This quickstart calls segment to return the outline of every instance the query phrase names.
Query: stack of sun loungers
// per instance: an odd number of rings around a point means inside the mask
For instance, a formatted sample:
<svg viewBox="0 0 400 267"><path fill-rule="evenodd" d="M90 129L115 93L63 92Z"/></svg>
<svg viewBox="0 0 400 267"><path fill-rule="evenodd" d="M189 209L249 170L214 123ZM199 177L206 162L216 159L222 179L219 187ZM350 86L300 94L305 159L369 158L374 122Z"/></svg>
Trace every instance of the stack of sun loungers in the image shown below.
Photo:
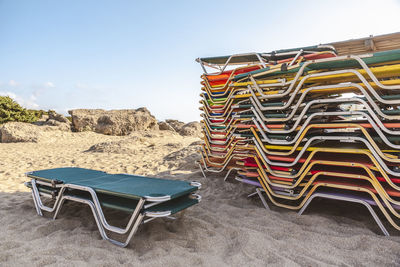
<svg viewBox="0 0 400 267"><path fill-rule="evenodd" d="M77 202L89 205L91 209L102 238L116 245L123 247L127 246L140 225L156 218L164 217L174 219L172 215L200 202L201 197L195 193L202 186L197 182L191 182L153 178L124 174L109 174L101 171L79 168L57 168L31 172L26 175L32 180L24 184L32 189L33 198L37 213L42 216L44 211L53 214L53 219L57 217L63 205L66 200ZM104 215L103 208L129 214L129 220L125 227L121 228L109 224ZM51 198L50 204L44 205L41 197ZM107 233L110 233L122 241L109 237Z"/></svg>
<svg viewBox="0 0 400 267"><path fill-rule="evenodd" d="M236 180L254 186L267 209L269 203L302 213L314 198L327 198L358 203L366 206L385 235L389 234L379 218L383 218L396 229L400 229L400 49L361 55L338 56L333 46L321 45L310 47L275 51L270 53L254 53L197 59L204 71L201 83L201 106L204 137L199 165L205 175L224 173L226 179L232 172L236 172ZM211 73L206 72L211 68L218 69Z"/></svg>

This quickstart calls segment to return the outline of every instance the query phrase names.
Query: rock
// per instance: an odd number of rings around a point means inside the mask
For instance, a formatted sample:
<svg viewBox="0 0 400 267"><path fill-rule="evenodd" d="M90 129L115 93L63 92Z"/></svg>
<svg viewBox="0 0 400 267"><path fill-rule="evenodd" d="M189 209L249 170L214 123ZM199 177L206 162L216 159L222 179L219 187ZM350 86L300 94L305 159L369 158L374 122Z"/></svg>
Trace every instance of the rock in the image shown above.
<svg viewBox="0 0 400 267"><path fill-rule="evenodd" d="M39 120L33 123L34 124L40 126L50 126L54 128L53 130L70 131L71 131L71 127L72 125L70 121L64 116L55 112L55 111L50 110L47 115L43 115Z"/></svg>
<svg viewBox="0 0 400 267"><path fill-rule="evenodd" d="M171 125L166 122L158 122L159 130L167 130L175 132L175 130Z"/></svg>
<svg viewBox="0 0 400 267"><path fill-rule="evenodd" d="M182 122L181 121L168 119L164 122L161 122L167 124L167 125L162 124L163 129L169 126L173 128L176 132L183 136L196 136L201 137L201 130L202 132L201 124L198 122L190 122L186 124ZM161 131L161 127L160 125L160 129Z"/></svg>
<svg viewBox="0 0 400 267"><path fill-rule="evenodd" d="M71 131L71 124L70 122L66 123L62 122L52 119L48 119L43 125L51 126L55 126L56 127L60 130L63 131Z"/></svg>
<svg viewBox="0 0 400 267"><path fill-rule="evenodd" d="M182 122L177 120L167 119L166 122L167 123L177 132L179 132L182 127L183 127L185 123Z"/></svg>
<svg viewBox="0 0 400 267"><path fill-rule="evenodd" d="M59 114L52 110L51 110L48 112L49 120L54 120L59 122L64 123L70 124L70 122L66 117L61 114Z"/></svg>
<svg viewBox="0 0 400 267"><path fill-rule="evenodd" d="M69 113L72 118L72 124L75 131L93 131L99 133L110 135L128 135L132 132L146 130L158 130L159 128L157 121L153 115L145 108L138 108L140 109L112 110L108 111L100 109L82 109L70 110Z"/></svg>
<svg viewBox="0 0 400 267"><path fill-rule="evenodd" d="M41 125L45 123L49 118L49 116L45 114L43 114L39 120L34 123L34 124Z"/></svg>
<svg viewBox="0 0 400 267"><path fill-rule="evenodd" d="M200 123L198 122L191 122L182 126L182 128L177 132L183 136L196 136L200 137L201 135L202 128Z"/></svg>
<svg viewBox="0 0 400 267"><path fill-rule="evenodd" d="M10 123L3 124L0 128L0 140L2 143L21 142L38 142L41 135L40 127L32 124L20 122L8 122Z"/></svg>

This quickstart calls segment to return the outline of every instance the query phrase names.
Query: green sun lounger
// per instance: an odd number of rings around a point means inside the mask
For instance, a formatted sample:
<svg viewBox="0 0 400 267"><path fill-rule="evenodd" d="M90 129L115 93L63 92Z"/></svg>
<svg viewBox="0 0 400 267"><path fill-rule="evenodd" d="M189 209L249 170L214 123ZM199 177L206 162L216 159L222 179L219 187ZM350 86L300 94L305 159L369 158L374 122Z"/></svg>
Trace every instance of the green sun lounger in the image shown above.
<svg viewBox="0 0 400 267"><path fill-rule="evenodd" d="M69 200L86 204L90 206L102 238L122 247L127 246L140 225L160 217L168 217L200 202L201 197L194 193L200 188L201 184L194 182L153 178L124 174L109 174L101 171L79 168L57 168L30 172L26 175L32 180L24 184L32 190L32 195L37 213L42 216L42 211L53 213L53 219L57 217L65 200ZM124 212L131 215L128 223L125 228L116 227L108 224L103 212L103 207ZM123 236L127 236L123 242L108 238L107 231ZM42 203L41 197L53 198L54 202L50 208Z"/></svg>

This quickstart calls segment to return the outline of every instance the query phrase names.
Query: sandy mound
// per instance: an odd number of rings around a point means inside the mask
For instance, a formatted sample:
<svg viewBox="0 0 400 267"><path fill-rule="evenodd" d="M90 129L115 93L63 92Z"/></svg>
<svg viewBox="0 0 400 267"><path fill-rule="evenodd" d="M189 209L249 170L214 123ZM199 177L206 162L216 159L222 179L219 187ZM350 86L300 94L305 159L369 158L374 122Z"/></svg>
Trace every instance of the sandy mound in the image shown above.
<svg viewBox="0 0 400 267"><path fill-rule="evenodd" d="M106 153L118 155L124 155L135 156L135 160L130 165L137 174L143 174L144 169L151 170L153 174L160 173L165 174L169 174L179 169L180 172L187 170L190 171L195 167L195 160L200 159L197 151L198 147L197 145L199 141L196 137L181 137L178 133L169 131L155 131L153 132L137 132L125 137L121 137L116 140L98 143L93 145L84 152L91 153ZM142 168L133 166L142 166Z"/></svg>
<svg viewBox="0 0 400 267"><path fill-rule="evenodd" d="M135 137L127 138L122 140L114 141L103 142L92 146L86 151L88 152L109 153L126 154L130 154L137 153L138 151L138 146L142 146L145 145L145 139L141 138L134 136Z"/></svg>
<svg viewBox="0 0 400 267"><path fill-rule="evenodd" d="M199 142L194 142L190 144L190 145L179 150L171 153L164 157L163 160L162 164L163 164L167 165L169 169L175 169L192 170L197 168L196 161L200 160L200 156L198 151L199 149L199 143L201 142L197 141ZM175 146L176 147L173 143L169 145L173 147Z"/></svg>

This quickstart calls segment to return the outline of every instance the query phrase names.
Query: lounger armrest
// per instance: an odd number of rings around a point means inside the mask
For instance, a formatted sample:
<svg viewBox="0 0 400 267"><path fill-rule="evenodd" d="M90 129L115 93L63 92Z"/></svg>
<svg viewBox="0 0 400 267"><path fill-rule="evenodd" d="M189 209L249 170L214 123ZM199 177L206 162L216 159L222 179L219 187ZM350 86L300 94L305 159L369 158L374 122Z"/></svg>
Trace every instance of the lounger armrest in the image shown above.
<svg viewBox="0 0 400 267"><path fill-rule="evenodd" d="M171 199L171 196L167 195L162 195L164 196L144 196L144 198L146 201L153 202L163 202L167 201Z"/></svg>
<svg viewBox="0 0 400 267"><path fill-rule="evenodd" d="M164 217L169 216L183 210L196 204L200 202L201 198L199 195L191 193L191 194L183 196L157 205L152 206L149 208L143 211L143 215L147 216L148 217Z"/></svg>
<svg viewBox="0 0 400 267"><path fill-rule="evenodd" d="M201 189L202 184L198 182L194 181L193 181L189 184L192 186L194 186L198 188L199 189Z"/></svg>
<svg viewBox="0 0 400 267"><path fill-rule="evenodd" d="M202 199L202 197L200 195L193 193L192 193L190 197L191 198L196 199L199 203Z"/></svg>
<svg viewBox="0 0 400 267"><path fill-rule="evenodd" d="M171 211L154 212L150 211L146 211L144 214L145 216L154 218L165 217L170 216L172 214Z"/></svg>

